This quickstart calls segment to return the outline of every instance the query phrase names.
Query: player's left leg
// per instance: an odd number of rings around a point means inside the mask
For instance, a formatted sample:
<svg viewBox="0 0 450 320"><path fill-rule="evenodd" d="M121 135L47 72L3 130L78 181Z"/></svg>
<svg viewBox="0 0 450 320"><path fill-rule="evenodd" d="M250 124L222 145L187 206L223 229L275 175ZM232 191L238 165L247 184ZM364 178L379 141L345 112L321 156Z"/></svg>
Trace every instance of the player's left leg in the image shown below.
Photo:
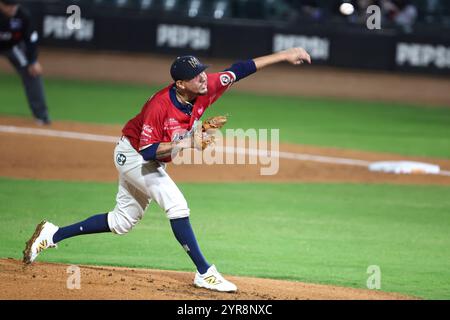
<svg viewBox="0 0 450 320"><path fill-rule="evenodd" d="M146 188L151 199L156 201L165 212L170 221L172 230L176 238L196 266L197 270L194 281L194 285L212 290L227 292L234 292L238 289L234 284L228 281L219 273L214 265L209 264L202 254L195 235L189 220L190 211L183 195L174 182L166 172L164 167L153 163L144 164L141 168L134 169L126 173L125 176L137 176L142 175L137 179L133 179L140 188Z"/></svg>
<svg viewBox="0 0 450 320"><path fill-rule="evenodd" d="M190 223L189 219L190 211L183 195L174 182L159 163L152 161L130 170L123 174L125 179L139 189L146 191L147 195L159 205L165 212L170 221L172 230L176 238L195 264L199 272L205 273L211 265L205 259L200 249ZM127 155L127 159L131 156Z"/></svg>

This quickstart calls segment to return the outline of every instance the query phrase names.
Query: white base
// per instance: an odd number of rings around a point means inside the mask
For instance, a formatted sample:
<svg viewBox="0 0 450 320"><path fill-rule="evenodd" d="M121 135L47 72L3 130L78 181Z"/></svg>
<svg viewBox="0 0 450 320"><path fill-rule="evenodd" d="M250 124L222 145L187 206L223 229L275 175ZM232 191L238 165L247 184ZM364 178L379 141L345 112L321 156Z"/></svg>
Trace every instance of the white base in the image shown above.
<svg viewBox="0 0 450 320"><path fill-rule="evenodd" d="M369 170L372 171L392 173L399 174L439 174L441 168L437 165L411 161L384 161L382 162L375 162L369 165Z"/></svg>

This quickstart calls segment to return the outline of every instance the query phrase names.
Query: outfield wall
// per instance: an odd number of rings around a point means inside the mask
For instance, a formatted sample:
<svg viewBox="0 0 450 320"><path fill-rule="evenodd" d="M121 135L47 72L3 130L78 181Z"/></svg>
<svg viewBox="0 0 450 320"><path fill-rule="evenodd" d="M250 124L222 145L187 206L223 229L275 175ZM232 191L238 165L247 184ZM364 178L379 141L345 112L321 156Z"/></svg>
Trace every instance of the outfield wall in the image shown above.
<svg viewBox="0 0 450 320"><path fill-rule="evenodd" d="M297 25L248 21L192 19L145 15L127 11L113 11L95 10L91 7L81 7L81 28L69 29L67 23L70 14L66 13L67 7L55 1L48 4L36 4L29 7L36 17L36 21L41 35L41 40L44 45L58 47L172 54L193 54L206 57L243 59L262 55L294 46L302 46L310 52L315 64L360 69L411 72L450 75L450 35L436 32L405 34L392 30L368 30L362 27L336 27L336 25Z"/></svg>

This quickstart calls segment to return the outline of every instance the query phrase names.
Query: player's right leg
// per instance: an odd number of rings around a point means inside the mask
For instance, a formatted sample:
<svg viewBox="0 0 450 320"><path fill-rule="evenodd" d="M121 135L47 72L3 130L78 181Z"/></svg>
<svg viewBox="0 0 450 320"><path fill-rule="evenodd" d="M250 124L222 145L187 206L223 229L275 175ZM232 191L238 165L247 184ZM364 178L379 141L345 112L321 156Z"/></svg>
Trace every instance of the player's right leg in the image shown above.
<svg viewBox="0 0 450 320"><path fill-rule="evenodd" d="M60 228L52 223L45 220L38 224L31 238L26 242L26 246L23 252L23 262L29 264L33 262L42 251L48 248L52 248L57 247L57 243L64 239L84 234L88 234L106 232L110 232L107 222L107 213L93 216L83 221L64 227Z"/></svg>
<svg viewBox="0 0 450 320"><path fill-rule="evenodd" d="M56 247L57 243L65 239L81 235L109 232L117 234L124 234L130 231L142 217L150 201L149 197L134 186L121 175L119 175L119 181L118 192L116 198L116 206L111 212L95 215L85 220L61 228L45 220L39 223L30 239L26 242L26 246L23 252L23 261L28 264L33 262L42 251L48 248ZM136 166L130 158L126 166L132 168ZM117 145L115 153L116 155L119 148ZM140 159L137 165L141 164Z"/></svg>

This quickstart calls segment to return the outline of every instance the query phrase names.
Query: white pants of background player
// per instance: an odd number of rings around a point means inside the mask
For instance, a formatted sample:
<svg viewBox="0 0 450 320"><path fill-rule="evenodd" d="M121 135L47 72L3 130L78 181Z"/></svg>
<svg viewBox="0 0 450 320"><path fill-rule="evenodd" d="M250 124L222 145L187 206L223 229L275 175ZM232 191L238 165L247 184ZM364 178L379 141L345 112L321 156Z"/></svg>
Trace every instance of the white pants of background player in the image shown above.
<svg viewBox="0 0 450 320"><path fill-rule="evenodd" d="M130 231L143 216L145 211L152 200L153 200L165 211L168 218L173 219L181 218L189 216L190 212L184 196L165 170L165 165L155 161L145 161L141 155L132 147L127 138L122 137L117 144L114 151L114 162L119 174L119 186L116 201L116 206L108 215L108 222L110 230L117 234L124 234Z"/></svg>

